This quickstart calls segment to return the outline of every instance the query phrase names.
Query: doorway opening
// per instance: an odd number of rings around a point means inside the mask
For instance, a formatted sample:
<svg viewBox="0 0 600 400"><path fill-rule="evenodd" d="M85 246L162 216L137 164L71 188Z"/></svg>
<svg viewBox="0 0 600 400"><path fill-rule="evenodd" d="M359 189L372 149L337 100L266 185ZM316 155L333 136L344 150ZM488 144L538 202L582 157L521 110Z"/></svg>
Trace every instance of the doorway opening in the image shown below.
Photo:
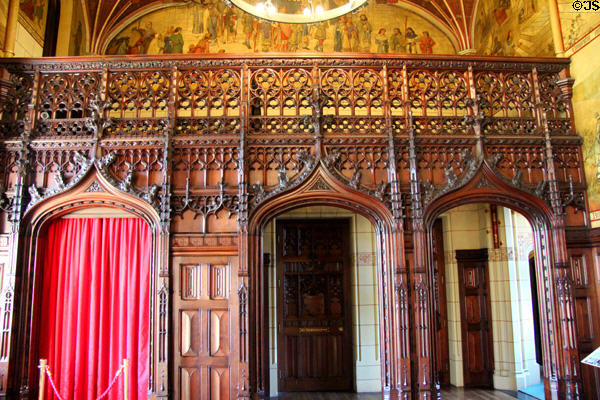
<svg viewBox="0 0 600 400"><path fill-rule="evenodd" d="M524 216L508 208L487 204L470 204L454 208L440 215L433 227L432 237L434 266L437 283L438 306L437 315L438 371L442 385L465 387L491 388L515 392L537 385L541 385L543 394L541 344L535 333L540 331L539 320L535 318L537 310L537 293L535 269L531 270L530 258L534 248L534 235L530 224Z"/></svg>
<svg viewBox="0 0 600 400"><path fill-rule="evenodd" d="M293 210L277 217L266 226L263 238L263 248L268 286L270 396L276 396L280 393L304 391L344 391L370 393L381 391L381 378L378 292L375 230L370 221L357 213L340 208L327 206L310 206Z"/></svg>

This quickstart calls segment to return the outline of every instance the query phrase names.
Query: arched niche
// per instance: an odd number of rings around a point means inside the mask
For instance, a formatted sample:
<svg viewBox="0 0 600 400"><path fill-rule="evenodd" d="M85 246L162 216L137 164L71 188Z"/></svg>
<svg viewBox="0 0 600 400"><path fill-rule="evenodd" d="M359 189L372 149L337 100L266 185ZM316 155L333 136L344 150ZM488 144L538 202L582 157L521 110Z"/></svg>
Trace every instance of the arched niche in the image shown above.
<svg viewBox="0 0 600 400"><path fill-rule="evenodd" d="M241 262L241 285L248 288L248 310L243 309L245 303L240 300L240 315L248 319L239 321L242 326L247 323L249 335L240 337L240 371L249 371L248 377L240 372L240 380L248 383L252 390L248 395L269 398L269 356L268 313L263 305L268 304L267 279L262 258L263 248L262 243L264 230L268 223L276 217L296 208L323 205L343 208L361 215L370 221L376 232L378 303L382 392L386 398L393 396L401 390L399 385L401 373L407 374L410 370L409 348L405 349L405 353L400 354L400 349L393 344L399 342L409 344L408 320L404 326L397 316L395 283L400 275L406 279L403 246L403 232L398 227L389 208L381 201L363 192L350 188L320 164L302 183L289 190L267 199L255 207L250 214L246 234L242 236L242 247L239 254L246 254L246 259Z"/></svg>
<svg viewBox="0 0 600 400"><path fill-rule="evenodd" d="M38 362L37 345L38 335L36 311L39 305L39 293L40 281L37 249L39 236L52 220L63 217L72 213L85 214L85 210L92 210L96 215L104 209L108 215L115 211L120 215L140 218L148 224L151 233L150 268L150 315L149 384L148 393L157 392L156 385L159 369L166 371L166 334L160 334L157 325L162 323L167 324L166 310L168 295L165 278L161 278L161 272L166 268L164 252L166 238L160 227L160 218L157 211L148 203L139 198L115 188L94 166L73 186L63 192L44 199L27 209L21 222L21 229L18 252L13 322L14 332L11 339L11 347L14 351L9 367L9 390L29 393L37 390Z"/></svg>
<svg viewBox="0 0 600 400"><path fill-rule="evenodd" d="M483 161L475 172L455 188L433 199L424 209L424 223L427 247L424 254L428 279L433 283L435 278L433 259L433 225L437 217L446 211L462 205L480 203L493 204L509 208L522 214L531 225L534 236L535 273L538 284L538 294L540 308L545 390L547 398L579 398L578 396L570 397L578 390L580 397L582 388L579 375L579 359L571 357L571 353L577 354L572 293L569 288L561 289L565 284L570 285L569 271L563 260L557 260L557 254L566 254L566 245L564 240L564 227L557 223L557 217L548 204L534 193L515 186L509 183L490 166L487 161ZM437 305L432 301L431 316L437 312ZM435 335L431 335L434 352L437 347ZM433 293L435 285L431 283L431 298L435 298ZM570 372L572 380L562 378ZM567 360L563 366L559 360Z"/></svg>

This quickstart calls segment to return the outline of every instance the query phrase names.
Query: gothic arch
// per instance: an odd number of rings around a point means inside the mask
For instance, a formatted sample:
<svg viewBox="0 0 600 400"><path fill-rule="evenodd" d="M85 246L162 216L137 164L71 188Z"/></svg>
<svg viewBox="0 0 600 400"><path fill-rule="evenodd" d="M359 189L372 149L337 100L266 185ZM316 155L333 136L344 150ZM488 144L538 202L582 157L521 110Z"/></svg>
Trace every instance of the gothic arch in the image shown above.
<svg viewBox="0 0 600 400"><path fill-rule="evenodd" d="M320 163L306 179L289 191L284 191L260 204L250 213L246 238L247 252L240 248L240 254L246 253L248 257L241 269L247 273L247 284L243 279L239 290L245 290L245 285L256 290L249 290L249 312L240 308L241 319L247 315L249 334L248 338L241 338L240 349L249 348L248 358L240 351L241 371L245 360L249 363L249 378L252 394L268 397L269 390L268 339L268 332L264 325L268 320L262 307L268 300L265 289L266 279L263 269L262 254L262 244L264 228L276 216L298 207L317 205L328 205L347 209L365 216L373 225L377 235L377 269L379 313L390 317L380 319L380 351L382 371L382 391L389 394L398 391L399 371L410 369L410 361L408 357L402 359L396 354L397 348L392 344L400 341L409 340L407 330L401 331L400 324L395 312L395 294L396 266L404 265L403 254L403 232L395 226L392 214L384 203L371 195L351 188L339 178L328 170L324 163ZM240 300L240 307L245 303ZM245 375L240 372L240 379Z"/></svg>
<svg viewBox="0 0 600 400"><path fill-rule="evenodd" d="M150 371L149 392L154 392L161 357L160 353L160 343L164 340L152 326L157 325L156 317L162 309L168 294L161 272L166 269L165 258L166 238L161 227L160 216L153 206L140 198L116 188L100 171L95 165L91 164L83 173L73 178L72 182L61 193L52 193L31 203L24 214L21 224L21 244L14 254L18 254L16 265L15 308L13 317L14 333L11 339L11 347L17 350L9 368L9 390L27 392L38 386L35 380L38 362L36 348L38 329L35 318L39 300L37 290L39 286L37 245L40 235L52 220L79 210L90 208L108 208L119 209L144 220L148 224L151 233L150 298L150 328L151 336L149 354Z"/></svg>
<svg viewBox="0 0 600 400"><path fill-rule="evenodd" d="M425 205L423 214L427 248L424 254L428 279L433 283L435 278L433 259L433 224L436 218L444 212L461 205L477 203L486 203L500 205L514 210L522 214L529 222L533 230L537 281L544 284L538 286L538 295L540 299L540 308L544 371L545 392L548 397L575 398L574 393L581 395L581 387L578 358L573 356L577 351L576 336L572 310L573 300L570 285L570 272L566 258L566 243L564 239L564 227L561 223L561 215L557 216L549 204L537 194L510 183L491 166L488 160L482 160L478 168L474 169L456 184L455 189L448 190ZM434 352L437 345L435 335L431 335ZM429 296L434 299L434 283ZM564 358L570 361L561 365L560 360ZM435 315L435 301L431 313Z"/></svg>

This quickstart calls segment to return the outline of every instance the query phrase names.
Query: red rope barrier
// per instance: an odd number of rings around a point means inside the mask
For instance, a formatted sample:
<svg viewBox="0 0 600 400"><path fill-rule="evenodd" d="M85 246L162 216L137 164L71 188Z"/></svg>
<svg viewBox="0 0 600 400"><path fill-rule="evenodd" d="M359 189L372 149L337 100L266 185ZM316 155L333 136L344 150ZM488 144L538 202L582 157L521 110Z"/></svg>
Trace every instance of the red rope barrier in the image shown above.
<svg viewBox="0 0 600 400"><path fill-rule="evenodd" d="M116 383L125 366L125 363L122 363L116 373L114 377L108 387L96 400L100 400L105 397ZM56 396L59 400L64 400L56 387L49 369L49 367L45 367L45 372L48 377L51 386Z"/></svg>

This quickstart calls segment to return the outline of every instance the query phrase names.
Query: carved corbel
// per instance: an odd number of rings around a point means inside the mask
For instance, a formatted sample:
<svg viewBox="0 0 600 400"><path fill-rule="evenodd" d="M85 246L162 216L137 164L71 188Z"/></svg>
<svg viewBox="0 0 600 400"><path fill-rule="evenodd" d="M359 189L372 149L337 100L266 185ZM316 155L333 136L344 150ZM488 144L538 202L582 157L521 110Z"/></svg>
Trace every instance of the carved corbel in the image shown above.
<svg viewBox="0 0 600 400"><path fill-rule="evenodd" d="M389 185L389 184L383 181L377 186L377 188L375 192L375 197L381 201L383 201L385 197L386 192Z"/></svg>
<svg viewBox="0 0 600 400"><path fill-rule="evenodd" d="M289 178L285 169L286 168L281 168L278 173L279 185L279 189L284 190L288 187L290 183Z"/></svg>
<svg viewBox="0 0 600 400"><path fill-rule="evenodd" d="M122 181L118 184L118 188L123 191L128 192L129 192L132 187L133 175L133 169L129 169L129 170L123 181Z"/></svg>
<svg viewBox="0 0 600 400"><path fill-rule="evenodd" d="M456 187L458 183L458 179L454 171L453 167L449 166L445 171L446 184L445 187L446 190L450 190L456 188Z"/></svg>
<svg viewBox="0 0 600 400"><path fill-rule="evenodd" d="M360 183L362 175L362 174L359 168L355 168L355 170L351 178L348 183L349 186L357 191L360 187Z"/></svg>

